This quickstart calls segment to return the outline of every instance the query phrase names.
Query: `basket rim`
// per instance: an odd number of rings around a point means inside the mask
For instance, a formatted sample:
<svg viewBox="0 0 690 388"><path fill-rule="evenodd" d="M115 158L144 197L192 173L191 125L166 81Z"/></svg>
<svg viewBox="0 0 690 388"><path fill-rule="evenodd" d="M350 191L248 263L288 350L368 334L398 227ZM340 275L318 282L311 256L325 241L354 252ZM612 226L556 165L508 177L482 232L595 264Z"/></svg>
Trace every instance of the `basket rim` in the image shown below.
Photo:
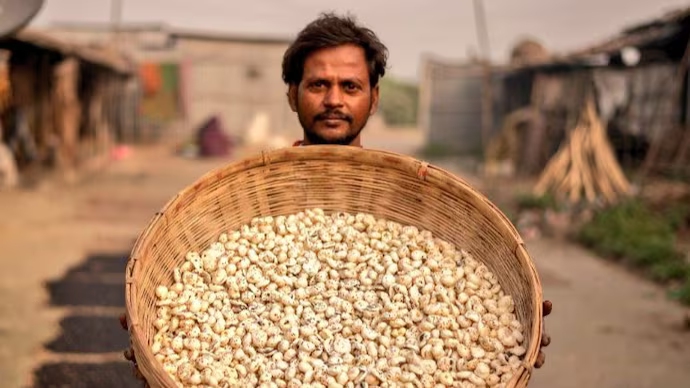
<svg viewBox="0 0 690 388"><path fill-rule="evenodd" d="M141 367L142 361L150 364L159 371L163 371L162 366L154 357L141 332L147 328L142 328L138 320L138 302L136 298L138 264L138 258L150 240L150 234L165 217L167 211L179 205L181 200L226 176L270 165L272 163L290 163L309 160L343 160L373 163L374 158L388 162L387 168L405 170L423 180L433 179L439 186L443 183L448 187L468 193L481 203L493 216L490 221L495 224L497 229L514 239L515 245L513 250L516 256L523 255L526 266L526 274L539 299L543 297L542 284L535 263L518 231L503 212L483 194L461 177L451 173L447 170L414 157L386 150L338 145L314 145L304 147L292 147L270 150L265 150L211 169L173 195L151 218L135 241L128 258L125 276L125 303L130 339L142 372L146 378L150 380L149 371ZM540 348L543 329L543 310L542 301L538 300L531 311L532 323L531 341L526 350L521 368L515 373L508 386L511 387L526 386L531 377ZM172 379L164 372L164 379L167 386L172 387L176 386Z"/></svg>

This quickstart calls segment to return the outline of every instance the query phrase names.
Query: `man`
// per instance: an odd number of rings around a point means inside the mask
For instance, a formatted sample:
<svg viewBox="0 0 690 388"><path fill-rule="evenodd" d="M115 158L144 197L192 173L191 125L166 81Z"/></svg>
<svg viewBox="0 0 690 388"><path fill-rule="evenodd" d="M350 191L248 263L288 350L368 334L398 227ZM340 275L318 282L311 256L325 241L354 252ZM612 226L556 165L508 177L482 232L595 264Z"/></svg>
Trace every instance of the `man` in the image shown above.
<svg viewBox="0 0 690 388"><path fill-rule="evenodd" d="M385 74L387 58L387 49L372 31L358 25L350 18L324 14L304 28L286 51L283 62L283 79L288 86L287 98L291 108L297 114L304 133L303 139L296 142L294 146L304 146L322 144L361 146L361 133L371 115L376 112L379 100L379 81ZM535 367L540 368L545 360L545 354L540 351ZM544 301L544 316L550 314L552 306L550 301ZM541 343L542 347L549 346L550 337L544 333ZM125 356L132 361L137 365L130 350ZM126 330L126 322L123 315L120 321Z"/></svg>
<svg viewBox="0 0 690 388"><path fill-rule="evenodd" d="M288 101L292 110L297 113L301 125L304 131L304 138L297 143L301 145L320 144L331 144L361 146L361 133L371 115L377 112L379 98L379 80L385 73L388 53L386 48L371 30L357 26L354 21L348 18L340 18L331 14L326 14L311 23L298 35L296 40L286 51L283 62L283 80L288 86Z"/></svg>

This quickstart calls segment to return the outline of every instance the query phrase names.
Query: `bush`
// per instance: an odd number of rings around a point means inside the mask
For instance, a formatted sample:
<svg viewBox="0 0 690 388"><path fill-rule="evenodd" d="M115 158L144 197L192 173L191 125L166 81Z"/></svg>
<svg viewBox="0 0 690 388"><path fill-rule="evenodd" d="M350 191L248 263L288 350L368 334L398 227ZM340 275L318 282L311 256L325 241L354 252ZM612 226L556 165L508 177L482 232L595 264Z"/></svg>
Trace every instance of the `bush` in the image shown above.
<svg viewBox="0 0 690 388"><path fill-rule="evenodd" d="M556 210L561 209L555 197L547 193L541 196L539 196L529 193L524 193L517 196L517 205L519 209L532 210L530 209L541 210L548 210L546 209Z"/></svg>
<svg viewBox="0 0 690 388"><path fill-rule="evenodd" d="M458 155L458 152L442 144L434 143L427 143L417 152L421 158L425 158L434 159L441 158L450 157Z"/></svg>
<svg viewBox="0 0 690 388"><path fill-rule="evenodd" d="M686 305L690 305L690 275L688 277L682 286L676 290L671 293L671 297L676 300Z"/></svg>
<svg viewBox="0 0 690 388"><path fill-rule="evenodd" d="M681 223L682 216L677 209L666 213L654 212L640 201L632 200L604 210L596 214L591 221L585 224L578 235L580 241L604 257L620 260L642 271L654 280L664 283L676 281L683 285L673 293L679 301L690 304L690 266L676 247L676 232Z"/></svg>
<svg viewBox="0 0 690 388"><path fill-rule="evenodd" d="M396 126L417 125L418 97L418 87L413 84L386 77L381 80L380 89L380 100L379 107L386 124Z"/></svg>
<svg viewBox="0 0 690 388"><path fill-rule="evenodd" d="M675 231L684 227L689 224L690 218L690 203L677 203L670 206L664 210L664 216L669 222L671 226ZM690 200L690 197L687 199Z"/></svg>

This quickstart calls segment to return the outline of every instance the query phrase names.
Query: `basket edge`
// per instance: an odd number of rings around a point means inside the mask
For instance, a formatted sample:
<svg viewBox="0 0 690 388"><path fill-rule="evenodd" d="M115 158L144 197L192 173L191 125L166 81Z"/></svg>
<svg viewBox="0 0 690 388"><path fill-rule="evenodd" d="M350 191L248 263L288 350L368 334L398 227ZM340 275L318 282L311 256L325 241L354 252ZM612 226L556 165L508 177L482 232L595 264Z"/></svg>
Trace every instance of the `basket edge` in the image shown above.
<svg viewBox="0 0 690 388"><path fill-rule="evenodd" d="M136 272L137 257L152 230L158 226L156 221L160 218L166 218L168 212L182 199L211 182L220 179L224 176L263 165L264 166L281 159L294 159L294 155L298 155L300 159L314 160L314 156L320 156L327 160L333 153L343 155L366 155L365 159L373 159L377 157L390 157L398 160L403 164L416 165L427 170L423 176L417 175L421 179L428 179L429 173L454 183L468 191L492 213L498 217L502 229L514 238L517 246L515 252L522 251L529 270L530 280L533 284L538 296L543 297L543 289L535 263L525 246L524 242L516 228L503 212L485 195L461 177L433 164L411 156L389 151L347 146L317 145L317 146L284 148L260 152L221 166L216 167L205 173L171 197L149 221L134 243L127 265L127 276L132 275ZM540 341L543 330L542 300L535 301L534 322L532 333L533 340L519 374L514 378L515 384L509 386L517 388L526 387L531 377L540 347ZM149 360L158 363L148 347L140 337L136 315L137 309L134 297L136 286L130 281L126 285L126 315L130 323L133 315L135 324L129 326L130 337L134 338L132 345L136 354L143 354ZM159 381L158 370L151 375L147 368L140 368L145 377L154 381ZM175 388L176 386L169 376L164 376L165 387ZM137 326L136 331L132 326Z"/></svg>

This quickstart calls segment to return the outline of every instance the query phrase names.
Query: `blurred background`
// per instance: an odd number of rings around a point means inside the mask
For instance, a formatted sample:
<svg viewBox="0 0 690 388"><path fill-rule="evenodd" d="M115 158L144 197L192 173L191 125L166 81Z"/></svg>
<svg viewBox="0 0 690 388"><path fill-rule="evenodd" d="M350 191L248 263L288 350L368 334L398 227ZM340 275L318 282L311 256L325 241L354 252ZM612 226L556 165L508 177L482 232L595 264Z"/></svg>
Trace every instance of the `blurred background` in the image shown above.
<svg viewBox="0 0 690 388"><path fill-rule="evenodd" d="M303 135L296 117L289 109L281 76L282 55L297 32L323 11L350 12L379 35L390 51L390 68L381 85L381 108L364 131L363 145L417 156L457 174L488 196L516 224L537 264L546 298L554 302L554 313L546 319L546 330L553 337L543 369L535 371L531 387L690 387L690 80L687 69L690 52L690 2L677 0L510 0L348 1L346 5L314 0L256 0L244 3L219 0L46 0L36 14L26 13L27 23L0 36L0 387L139 387L122 355L129 342L117 319L124 310L124 268L131 245L150 219L171 197L209 170L263 149L289 146ZM2 4L0 19L11 18L13 2Z"/></svg>

